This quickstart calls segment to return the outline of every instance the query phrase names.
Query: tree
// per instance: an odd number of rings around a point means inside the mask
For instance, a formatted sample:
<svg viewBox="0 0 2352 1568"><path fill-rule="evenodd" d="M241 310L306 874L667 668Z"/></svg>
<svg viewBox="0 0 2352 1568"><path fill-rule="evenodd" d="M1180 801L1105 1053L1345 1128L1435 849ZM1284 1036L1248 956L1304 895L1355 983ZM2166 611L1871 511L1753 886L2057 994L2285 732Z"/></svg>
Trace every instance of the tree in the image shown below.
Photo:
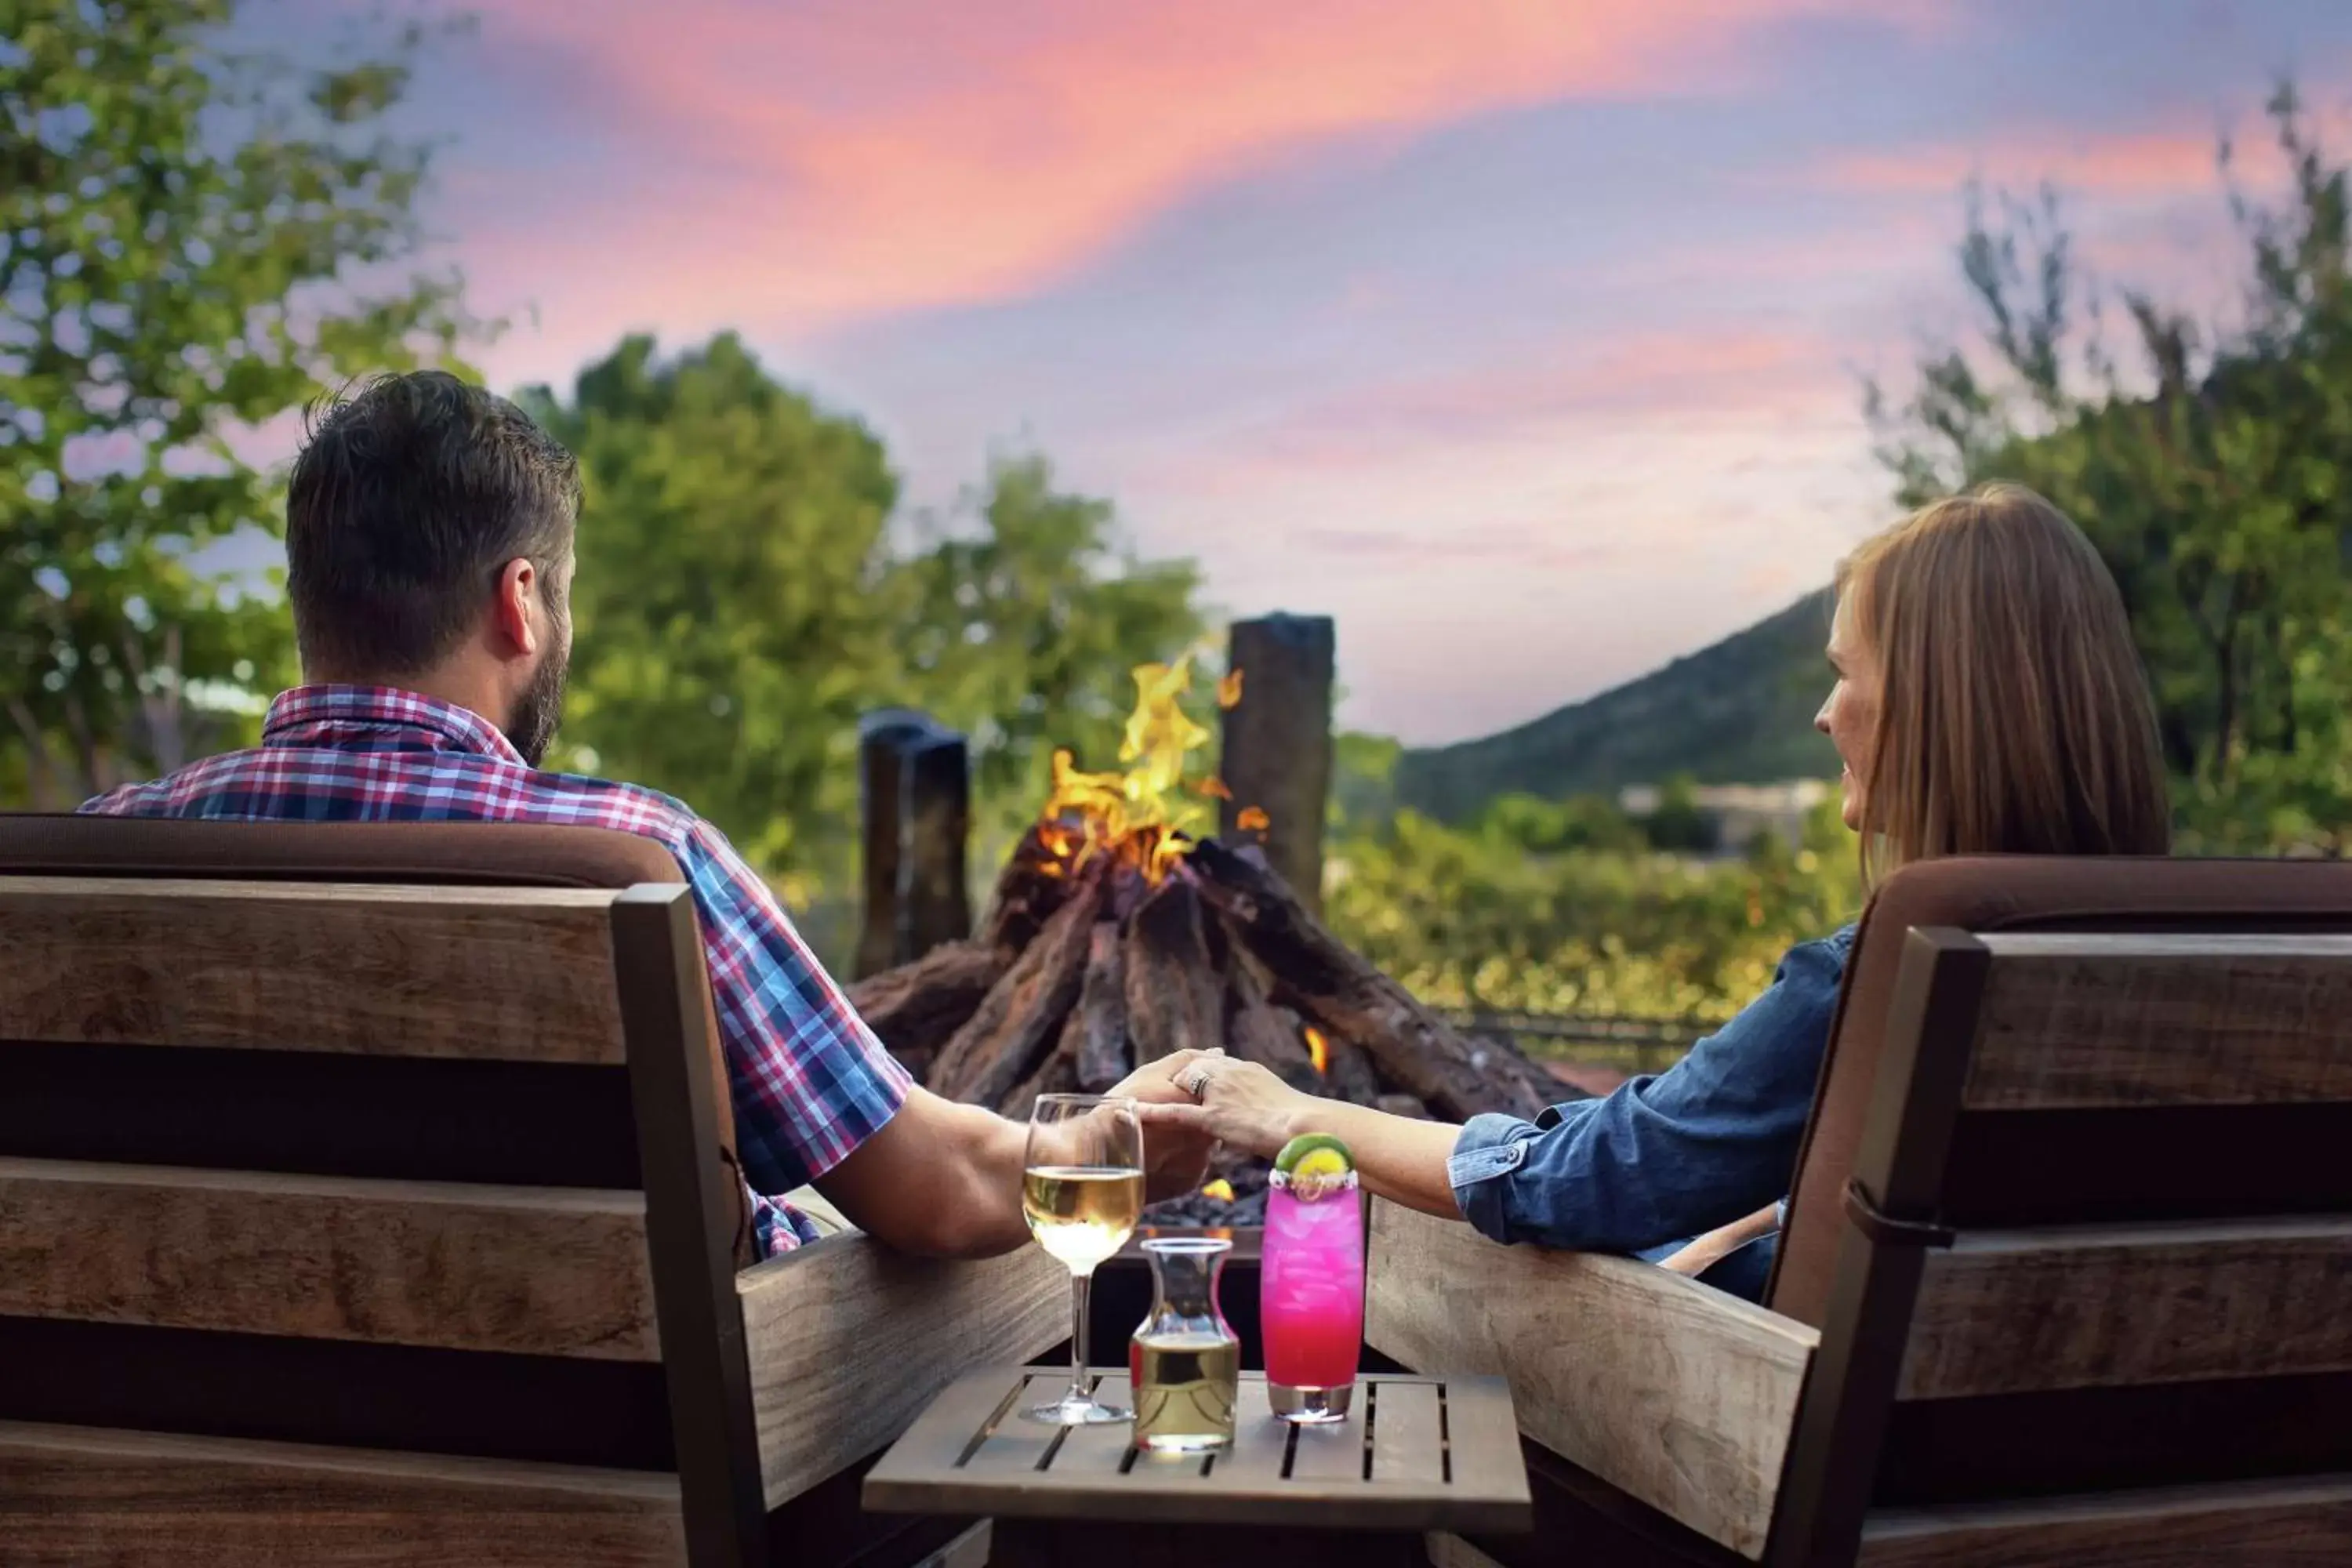
<svg viewBox="0 0 2352 1568"><path fill-rule="evenodd" d="M2291 176L2284 197L2265 203L2242 188L2226 142L2218 160L2248 260L2243 320L2202 319L2135 289L2120 293L2129 347L2119 356L2104 339L2101 298L2077 265L2053 195L2034 204L1972 202L1961 267L1985 327L1978 352L1947 351L1921 364L1916 391L1897 409L1874 385L1867 404L1906 505L1990 479L2013 479L2046 494L2085 529L2118 581L2152 685L2185 844L2199 848L2345 848L2352 827L2352 503L2345 457L2352 433L2352 301L2346 172L2316 142L2292 88L2281 87L2267 105L2276 147Z"/></svg>
<svg viewBox="0 0 2352 1568"><path fill-rule="evenodd" d="M291 667L284 606L268 586L227 575L207 549L242 531L279 528L276 480L239 458L231 438L361 372L437 359L481 325L463 313L457 275L417 273L417 203L431 152L384 129L426 36L411 26L335 65L311 66L223 45L235 0L0 0L0 781L15 781L39 805L62 805L129 774L164 768L250 724L251 699Z"/></svg>
<svg viewBox="0 0 2352 1568"><path fill-rule="evenodd" d="M1178 654L1201 630L1191 563L1139 562L1119 549L1108 503L1059 492L1042 457L1002 458L960 513L893 530L898 488L881 443L862 425L778 384L730 334L665 363L649 339L633 338L580 376L569 403L532 387L521 401L581 457L588 492L574 595L576 641L564 735L572 763L685 796L798 897L841 881L856 847L856 721L877 706L918 707L970 735L973 751L976 818L984 857L1043 804L1049 752L1064 744L1107 766L1134 693L1131 667Z"/></svg>
<svg viewBox="0 0 2352 1568"><path fill-rule="evenodd" d="M845 856L856 793L856 721L893 660L894 603L905 596L890 577L884 533L898 491L880 441L861 425L775 383L732 333L663 363L649 337L632 337L578 377L569 404L530 387L520 401L581 458L586 491L573 599L575 643L563 737L572 763L682 795L720 826L755 864L774 871L823 866L829 845Z"/></svg>
<svg viewBox="0 0 2352 1568"><path fill-rule="evenodd" d="M1125 720L1138 696L1130 671L1142 663L1168 660L1198 640L1204 626L1195 601L1199 574L1191 561L1143 561L1120 546L1109 502L1058 491L1047 459L1031 453L992 460L984 488L966 500L967 517L927 520L898 574L908 593L898 639L902 661L880 690L891 701L924 709L971 736L977 820L984 863L1034 816L1045 796L1051 752L1067 746L1085 768L1115 768ZM1205 708L1208 681L1195 689Z"/></svg>

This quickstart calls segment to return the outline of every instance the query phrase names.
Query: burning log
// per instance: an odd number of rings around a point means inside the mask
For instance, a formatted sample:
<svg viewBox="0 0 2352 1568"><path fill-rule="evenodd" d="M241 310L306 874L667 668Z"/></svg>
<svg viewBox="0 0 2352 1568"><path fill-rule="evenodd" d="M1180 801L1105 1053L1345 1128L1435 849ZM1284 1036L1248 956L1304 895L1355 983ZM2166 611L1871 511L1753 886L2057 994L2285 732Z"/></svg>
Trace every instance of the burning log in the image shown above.
<svg viewBox="0 0 2352 1568"><path fill-rule="evenodd" d="M1049 1051L1037 1071L1013 1091L1001 1107L1001 1114L1016 1121L1025 1121L1033 1111L1037 1098L1042 1094L1076 1092L1079 1086L1076 1063L1066 1038Z"/></svg>
<svg viewBox="0 0 2352 1568"><path fill-rule="evenodd" d="M951 1037L926 1075L929 1088L949 1098L995 1106L1038 1068L1041 1058L1057 1039L1060 1024L1076 999L1085 972L1095 913L1103 898L1106 878L1098 873L1079 877L1068 898L982 1000L975 1013Z"/></svg>
<svg viewBox="0 0 2352 1568"><path fill-rule="evenodd" d="M1024 1118L1042 1093L1109 1089L1135 1068L1186 1047L1219 1047L1267 1068L1300 1089L1411 1116L1457 1121L1490 1110L1530 1115L1566 1092L1506 1040L1465 1040L1327 930L1257 850L1196 837L1222 785L1182 778L1183 754L1207 737L1178 710L1183 668L1150 666L1137 671L1143 700L1128 728L1127 773L1083 773L1061 752L1045 816L1009 858L977 935L861 983L851 994L887 1045L920 1068L935 1092ZM1154 1223L1255 1224L1263 1221L1265 1163L1224 1149L1213 1168L1223 1187L1155 1210Z"/></svg>
<svg viewBox="0 0 2352 1568"><path fill-rule="evenodd" d="M1133 1068L1124 991L1125 954L1121 928L1116 921L1097 921L1093 928L1086 970L1077 1002L1065 1025L1062 1049L1072 1057L1078 1086L1085 1092L1100 1093L1118 1083Z"/></svg>
<svg viewBox="0 0 2352 1568"><path fill-rule="evenodd" d="M1304 1026L1302 1036L1309 1032L1322 1040L1326 1061L1322 1093L1360 1105L1377 1105L1381 1093L1377 1074L1364 1052L1346 1038L1328 1036L1314 1025Z"/></svg>
<svg viewBox="0 0 2352 1568"><path fill-rule="evenodd" d="M1136 1062L1139 1066L1184 1048L1204 1049L1224 1045L1223 991L1219 968L1211 955L1200 898L1189 879L1171 877L1142 900L1129 922L1123 985L1129 1030L1134 1043Z"/></svg>
<svg viewBox="0 0 2352 1568"><path fill-rule="evenodd" d="M1234 1055L1266 1067L1292 1086L1308 1092L1323 1092L1324 1071L1314 1060L1297 1015L1271 1004L1269 983L1244 956L1237 953L1229 966L1224 1035L1227 1049Z"/></svg>
<svg viewBox="0 0 2352 1568"><path fill-rule="evenodd" d="M1363 1046L1383 1079L1418 1098L1437 1118L1458 1122L1485 1110L1506 1110L1532 1118L1549 1102L1535 1089L1541 1071L1499 1041L1475 1047L1395 983L1339 941L1302 906L1276 872L1210 839L1197 846L1189 861L1206 900L1217 908L1236 937L1276 978L1276 995L1325 1029Z"/></svg>
<svg viewBox="0 0 2352 1568"><path fill-rule="evenodd" d="M921 1078L940 1049L977 1008L1012 963L1013 953L970 942L956 942L938 947L914 963L872 975L847 988L849 1001L887 1048L917 1077Z"/></svg>
<svg viewBox="0 0 2352 1568"><path fill-rule="evenodd" d="M1041 824L1033 826L1017 843L999 879L975 940L982 946L1015 952L1024 950L1069 896L1072 879L1067 847L1060 829Z"/></svg>

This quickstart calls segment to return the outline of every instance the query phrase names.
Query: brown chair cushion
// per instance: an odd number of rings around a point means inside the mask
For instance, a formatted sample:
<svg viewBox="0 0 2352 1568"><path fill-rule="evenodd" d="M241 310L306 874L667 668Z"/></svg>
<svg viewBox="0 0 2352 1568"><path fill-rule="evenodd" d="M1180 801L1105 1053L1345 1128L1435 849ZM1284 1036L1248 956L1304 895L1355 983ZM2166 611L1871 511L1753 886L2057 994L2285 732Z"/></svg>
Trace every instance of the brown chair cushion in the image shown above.
<svg viewBox="0 0 2352 1568"><path fill-rule="evenodd" d="M330 823L226 821L45 814L0 814L0 874L604 889L682 882L684 872L667 849L649 837L603 828L480 822ZM714 1026L706 1038L713 1070L724 1159L740 1170L723 1059ZM737 1242L739 1263L754 1258L739 1182Z"/></svg>
<svg viewBox="0 0 2352 1568"><path fill-rule="evenodd" d="M1822 1323L1843 1215L1840 1199L1867 1112L1905 937L1913 928L1945 927L1969 931L2352 931L2352 863L2249 859L2084 858L2020 856L1946 859L1907 867L1882 883L1865 912L1848 966L1792 1187L1789 1218L1766 1299L1775 1310L1817 1327Z"/></svg>

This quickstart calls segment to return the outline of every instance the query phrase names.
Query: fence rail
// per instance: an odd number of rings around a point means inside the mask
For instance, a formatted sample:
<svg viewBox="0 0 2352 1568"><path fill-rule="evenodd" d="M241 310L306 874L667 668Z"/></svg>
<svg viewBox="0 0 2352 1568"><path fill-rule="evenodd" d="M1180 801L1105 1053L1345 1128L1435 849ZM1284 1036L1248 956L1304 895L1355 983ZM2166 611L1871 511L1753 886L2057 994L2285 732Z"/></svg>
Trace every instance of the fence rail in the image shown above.
<svg viewBox="0 0 2352 1568"><path fill-rule="evenodd" d="M1673 1064L1715 1026L1694 1019L1635 1019L1593 1016L1440 1007L1433 1010L1449 1024L1468 1033L1507 1036L1538 1059L1562 1059L1616 1067L1630 1073L1657 1072Z"/></svg>

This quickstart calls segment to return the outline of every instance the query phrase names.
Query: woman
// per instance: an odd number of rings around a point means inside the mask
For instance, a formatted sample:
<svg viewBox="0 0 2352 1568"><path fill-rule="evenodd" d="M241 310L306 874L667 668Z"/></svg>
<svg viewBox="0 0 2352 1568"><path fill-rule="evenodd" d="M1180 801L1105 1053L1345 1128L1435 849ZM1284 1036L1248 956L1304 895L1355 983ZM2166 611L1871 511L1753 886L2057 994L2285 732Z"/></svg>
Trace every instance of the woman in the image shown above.
<svg viewBox="0 0 2352 1568"><path fill-rule="evenodd" d="M2151 705L2117 589L2088 540L2060 511L2032 491L2003 484L1932 504L1857 550L1840 568L1829 656L1837 681L1815 721L1841 755L1843 820L1859 833L1864 886L1905 863L1947 856L2000 853L2156 855L2168 848L2168 811ZM1631 1080L1606 1097L1550 1107L1535 1121L1484 1114L1457 1128L1297 1093L1265 1068L1213 1052L1170 1058L1170 1073L1199 1103L1144 1107L1149 1121L1199 1129L1264 1157L1303 1131L1332 1133L1348 1143L1370 1190L1432 1214L1464 1218L1497 1241L1635 1254L1683 1268L1752 1298L1759 1296L1853 938L1853 926L1790 950L1768 991L1665 1073Z"/></svg>

